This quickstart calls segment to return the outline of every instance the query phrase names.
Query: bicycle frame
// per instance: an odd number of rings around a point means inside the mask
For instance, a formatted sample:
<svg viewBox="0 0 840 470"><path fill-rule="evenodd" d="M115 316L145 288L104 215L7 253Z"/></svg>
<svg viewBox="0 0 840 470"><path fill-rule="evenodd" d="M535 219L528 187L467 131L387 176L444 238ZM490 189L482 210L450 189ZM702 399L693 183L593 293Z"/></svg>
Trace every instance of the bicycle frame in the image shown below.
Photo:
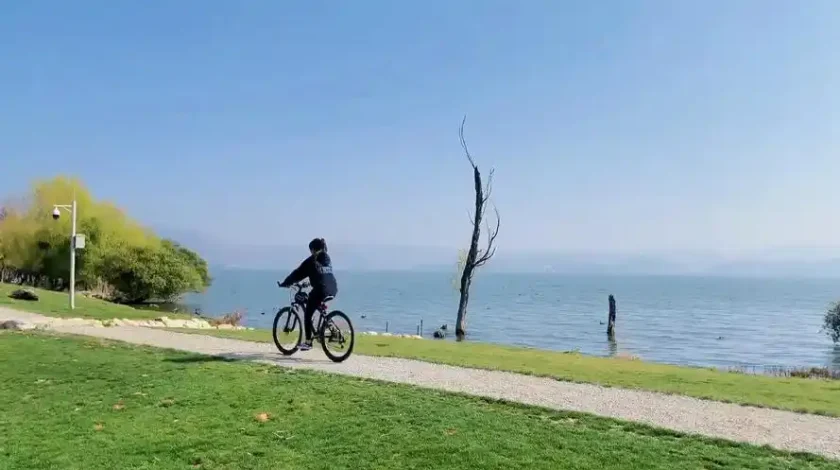
<svg viewBox="0 0 840 470"><path fill-rule="evenodd" d="M309 285L303 283L293 284L291 299L291 308L299 313L294 318L301 318L301 321L306 321L304 313L309 296L309 293L303 290ZM317 324L309 325L313 328L312 332L318 334L320 340L322 339L320 333L323 327L324 319L327 313L327 307L325 302L318 306L315 313L319 313L318 317ZM290 327L289 323L292 317L291 314L286 320L284 327L284 331L292 331L296 325L293 323Z"/></svg>

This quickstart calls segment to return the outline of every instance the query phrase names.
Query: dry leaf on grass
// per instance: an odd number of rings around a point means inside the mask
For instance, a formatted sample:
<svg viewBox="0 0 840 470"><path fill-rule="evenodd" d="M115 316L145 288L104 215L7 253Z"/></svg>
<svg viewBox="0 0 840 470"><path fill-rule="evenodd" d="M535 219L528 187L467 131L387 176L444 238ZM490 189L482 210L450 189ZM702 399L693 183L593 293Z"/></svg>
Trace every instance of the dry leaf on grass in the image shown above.
<svg viewBox="0 0 840 470"><path fill-rule="evenodd" d="M445 429L445 434L448 435L453 435L457 433L457 430L455 429L447 429L446 431Z"/></svg>
<svg viewBox="0 0 840 470"><path fill-rule="evenodd" d="M159 406L166 407L170 407L174 405L175 404L175 400L173 399L163 399L159 401Z"/></svg>
<svg viewBox="0 0 840 470"><path fill-rule="evenodd" d="M270 420L270 414L265 412L255 414L254 418L259 422L266 422Z"/></svg>
<svg viewBox="0 0 840 470"><path fill-rule="evenodd" d="M121 401L113 405L113 410L118 411L123 410L125 407L124 403Z"/></svg>
<svg viewBox="0 0 840 470"><path fill-rule="evenodd" d="M104 425L101 423L96 423L94 426L94 430L97 431L101 431L104 429Z"/></svg>

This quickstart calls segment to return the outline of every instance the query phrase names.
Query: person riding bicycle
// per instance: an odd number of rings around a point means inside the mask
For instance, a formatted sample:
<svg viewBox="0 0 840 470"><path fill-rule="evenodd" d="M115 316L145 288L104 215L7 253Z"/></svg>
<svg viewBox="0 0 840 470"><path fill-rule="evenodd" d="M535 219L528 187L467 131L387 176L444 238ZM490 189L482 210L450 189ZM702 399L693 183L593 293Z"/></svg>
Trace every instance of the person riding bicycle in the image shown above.
<svg viewBox="0 0 840 470"><path fill-rule="evenodd" d="M312 348L312 317L317 308L322 304L327 297L335 297L338 291L337 282L332 269L331 259L327 252L327 246L324 238L315 238L309 244L310 255L293 271L280 283L280 287L288 288L294 284L308 278L312 287L304 312L304 319L305 341L300 345L300 350L305 351Z"/></svg>

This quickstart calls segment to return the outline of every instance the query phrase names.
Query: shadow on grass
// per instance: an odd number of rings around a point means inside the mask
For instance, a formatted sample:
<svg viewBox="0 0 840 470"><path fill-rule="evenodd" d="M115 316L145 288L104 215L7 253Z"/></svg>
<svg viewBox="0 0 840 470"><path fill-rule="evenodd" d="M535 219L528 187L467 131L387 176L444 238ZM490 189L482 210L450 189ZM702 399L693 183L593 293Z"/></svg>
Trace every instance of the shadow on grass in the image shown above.
<svg viewBox="0 0 840 470"><path fill-rule="evenodd" d="M180 357L168 358L164 359L165 362L182 363L195 363L218 362L235 362L239 360L231 357L217 356L201 355L195 354L197 355L191 355Z"/></svg>
<svg viewBox="0 0 840 470"><path fill-rule="evenodd" d="M191 354L186 356L165 358L164 362L178 363L183 364L195 364L221 362L227 363L238 362L259 362L272 364L280 366L287 364L335 364L325 358L317 358L301 356L286 356L270 354L254 353L229 353L221 355L213 355Z"/></svg>

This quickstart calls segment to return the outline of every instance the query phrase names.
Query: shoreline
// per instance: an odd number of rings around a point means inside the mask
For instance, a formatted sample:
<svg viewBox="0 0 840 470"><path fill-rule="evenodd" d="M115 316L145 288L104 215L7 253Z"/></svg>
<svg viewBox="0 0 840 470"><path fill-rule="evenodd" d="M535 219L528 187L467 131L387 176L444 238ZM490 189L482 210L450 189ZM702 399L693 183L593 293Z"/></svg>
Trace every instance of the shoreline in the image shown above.
<svg viewBox="0 0 840 470"><path fill-rule="evenodd" d="M645 354L618 348L600 349L594 352L590 346L584 353L573 344L567 349L549 346L517 344L504 341L476 341L468 339L470 343L562 353L576 353L598 358L637 359L655 364L702 369L713 369L721 372L773 377L814 377L840 380L840 362L826 361L807 361L798 363L794 362L786 364L760 360L750 356L749 360L734 364L719 364L714 361L710 362L663 358L661 353L647 351L653 358ZM183 301L172 303L161 303L155 302L139 305L133 305L111 302L94 295L85 295L81 291L77 296L77 302L92 300L98 305L104 304L122 310L123 315L118 315L116 311L104 315L76 315L88 318L111 318L161 320L167 317L171 320L198 319L212 323L223 318L224 314L207 314L199 308L192 312L194 305ZM240 322L245 328L270 330L265 321L259 321L260 315L249 315L249 321ZM364 332L371 334L384 335L391 334L398 336L415 338L417 334L388 332L388 321L385 321L385 331L369 330ZM62 296L66 297L67 293L34 288L38 292L48 297ZM0 306L5 305L12 307L3 297L4 287L27 287L0 283ZM49 315L67 316L73 313L66 311L47 311L42 313ZM431 330L427 324L426 333L422 338L440 341L431 334ZM835 346L836 355L840 358L840 345ZM448 342L453 341L452 336L448 335L443 341ZM148 324L143 326L161 327L161 325ZM78 312L85 311L80 303ZM264 312L268 319L270 312ZM240 311L233 313L244 313L244 309ZM602 343L607 344L606 338Z"/></svg>
<svg viewBox="0 0 840 470"><path fill-rule="evenodd" d="M840 398L837 394L837 382L818 378L778 377L731 372L708 368L677 366L649 362L630 356L608 358L584 355L576 352L565 352L497 345L467 341L421 340L391 336L357 334L355 353L361 356L401 358L475 369L502 371L554 379L574 383L585 383L627 389L640 390L808 413L840 416ZM0 310L5 307L55 318L80 318L113 324L115 318L142 321L155 320L155 312L143 312L127 307L87 298L77 298L77 310L68 310L66 295L50 292L39 292L40 302L13 301L0 295ZM182 332L224 337L262 343L273 343L270 330L222 328L176 329ZM194 325L197 317L183 316L169 326ZM8 286L0 285L1 295ZM167 329L163 328L145 328L151 330ZM95 328L104 331L112 328Z"/></svg>
<svg viewBox="0 0 840 470"><path fill-rule="evenodd" d="M740 374L750 376L778 378L796 378L817 379L840 380L840 367L836 368L803 365L799 366L764 365L720 367L655 361L649 361L639 356L628 353L621 352L611 355L599 355L583 353L576 350L559 350L509 344L465 340L464 344L480 345L485 347L531 351L570 355L577 355L594 359L639 361L650 364L681 368L701 370L709 370L723 373ZM425 336L405 333L381 332L370 330L355 333L359 336L426 340L436 343L458 343L453 338L449 337L439 339L429 335ZM243 330L263 332L267 335L271 335L271 329L256 327L241 327L239 328L215 328L230 330ZM197 330L188 326L182 327L167 327L174 331L183 330Z"/></svg>

